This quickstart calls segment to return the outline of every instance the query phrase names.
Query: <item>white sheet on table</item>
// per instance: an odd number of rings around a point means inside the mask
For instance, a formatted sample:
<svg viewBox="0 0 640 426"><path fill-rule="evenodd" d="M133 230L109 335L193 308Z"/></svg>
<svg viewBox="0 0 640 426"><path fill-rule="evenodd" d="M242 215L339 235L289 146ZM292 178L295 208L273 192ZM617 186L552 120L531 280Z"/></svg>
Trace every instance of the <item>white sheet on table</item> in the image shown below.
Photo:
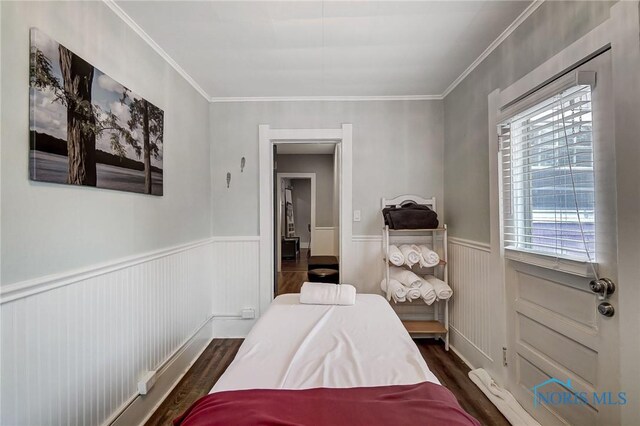
<svg viewBox="0 0 640 426"><path fill-rule="evenodd" d="M427 381L439 384L438 380L428 368L414 343L387 301L379 295L357 294L355 306L303 305L299 303L299 294L285 294L277 297L269 308L255 325L241 346L234 360L209 393L230 390L253 389L303 389L321 387L332 387L337 388L412 384Z"/></svg>

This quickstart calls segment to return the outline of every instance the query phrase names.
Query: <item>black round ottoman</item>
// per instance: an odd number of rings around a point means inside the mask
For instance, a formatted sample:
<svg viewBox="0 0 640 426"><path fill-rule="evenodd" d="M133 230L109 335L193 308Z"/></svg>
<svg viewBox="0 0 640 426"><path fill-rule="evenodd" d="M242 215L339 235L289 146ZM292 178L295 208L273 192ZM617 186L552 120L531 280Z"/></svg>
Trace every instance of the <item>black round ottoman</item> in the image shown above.
<svg viewBox="0 0 640 426"><path fill-rule="evenodd" d="M308 271L308 278L310 282L328 283L339 284L339 274L338 270L325 268L316 268Z"/></svg>

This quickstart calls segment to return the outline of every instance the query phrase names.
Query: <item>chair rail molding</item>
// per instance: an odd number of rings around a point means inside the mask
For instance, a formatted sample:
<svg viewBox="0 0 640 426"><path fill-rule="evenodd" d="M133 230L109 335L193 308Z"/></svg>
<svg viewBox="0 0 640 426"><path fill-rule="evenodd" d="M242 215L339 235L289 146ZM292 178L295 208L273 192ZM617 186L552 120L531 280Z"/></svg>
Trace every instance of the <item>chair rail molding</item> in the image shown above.
<svg viewBox="0 0 640 426"><path fill-rule="evenodd" d="M491 251L491 247L489 243L479 242L456 237L448 237L449 243L474 249L489 252Z"/></svg>
<svg viewBox="0 0 640 426"><path fill-rule="evenodd" d="M114 272L165 257L171 256L176 254L209 244L217 240L212 237L141 254L134 255L59 273L39 277L0 287L0 305L15 300L83 281L96 277Z"/></svg>

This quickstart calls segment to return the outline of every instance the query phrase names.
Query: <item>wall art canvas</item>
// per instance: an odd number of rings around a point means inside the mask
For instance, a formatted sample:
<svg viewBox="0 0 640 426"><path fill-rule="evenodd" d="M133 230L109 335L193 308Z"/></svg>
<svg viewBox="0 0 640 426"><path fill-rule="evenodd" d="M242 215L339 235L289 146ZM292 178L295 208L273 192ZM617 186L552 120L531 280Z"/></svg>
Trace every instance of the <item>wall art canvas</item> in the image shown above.
<svg viewBox="0 0 640 426"><path fill-rule="evenodd" d="M163 150L164 112L150 102L114 80L70 50L50 38L38 29L31 28L30 39L30 175L32 180L94 187L157 195L163 195Z"/></svg>

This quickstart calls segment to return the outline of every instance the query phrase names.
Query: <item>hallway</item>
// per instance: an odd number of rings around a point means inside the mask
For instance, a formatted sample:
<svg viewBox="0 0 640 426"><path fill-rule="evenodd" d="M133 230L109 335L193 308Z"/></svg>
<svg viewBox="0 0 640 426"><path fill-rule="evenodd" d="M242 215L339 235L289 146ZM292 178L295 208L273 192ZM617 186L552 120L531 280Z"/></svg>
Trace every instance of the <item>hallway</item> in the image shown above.
<svg viewBox="0 0 640 426"><path fill-rule="evenodd" d="M301 248L299 257L294 260L283 259L281 265L281 271L278 275L278 295L289 293L299 293L302 285L305 281L308 281L307 269L308 265L308 249Z"/></svg>

